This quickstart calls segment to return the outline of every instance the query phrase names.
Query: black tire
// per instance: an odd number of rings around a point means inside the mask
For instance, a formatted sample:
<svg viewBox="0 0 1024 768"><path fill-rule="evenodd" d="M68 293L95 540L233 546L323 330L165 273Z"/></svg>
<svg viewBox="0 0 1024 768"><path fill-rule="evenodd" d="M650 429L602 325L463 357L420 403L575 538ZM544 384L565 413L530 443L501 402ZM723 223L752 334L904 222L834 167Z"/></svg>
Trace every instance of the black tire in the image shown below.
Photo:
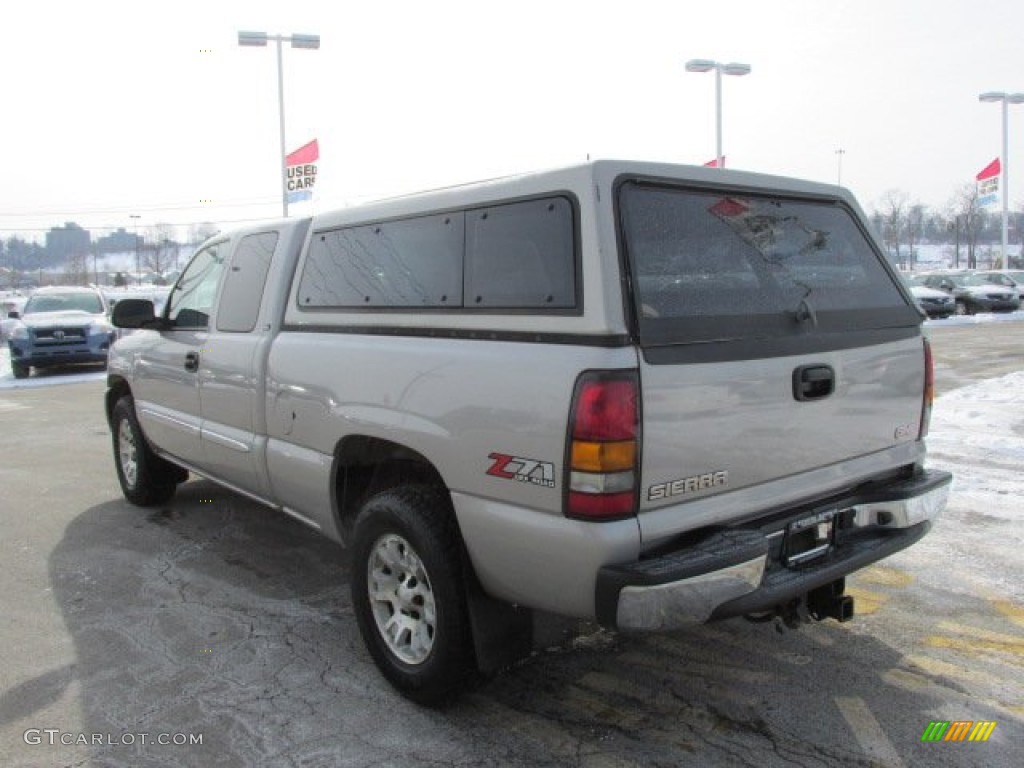
<svg viewBox="0 0 1024 768"><path fill-rule="evenodd" d="M114 460L118 478L123 494L128 501L138 506L154 506L168 501L174 494L178 483L187 479L187 472L156 455L149 447L137 419L132 398L127 395L118 400L113 409L111 422Z"/></svg>
<svg viewBox="0 0 1024 768"><path fill-rule="evenodd" d="M438 705L452 700L473 681L476 668L462 570L461 542L448 494L431 486L408 485L385 491L369 499L360 510L353 531L351 591L354 609L363 640L381 673L401 694L421 705Z"/></svg>
<svg viewBox="0 0 1024 768"><path fill-rule="evenodd" d="M961 316L973 314L972 310L969 307L964 301L957 301L955 305L955 314Z"/></svg>
<svg viewBox="0 0 1024 768"><path fill-rule="evenodd" d="M15 379L24 379L30 376L30 367L26 365L12 361L11 366L12 372Z"/></svg>

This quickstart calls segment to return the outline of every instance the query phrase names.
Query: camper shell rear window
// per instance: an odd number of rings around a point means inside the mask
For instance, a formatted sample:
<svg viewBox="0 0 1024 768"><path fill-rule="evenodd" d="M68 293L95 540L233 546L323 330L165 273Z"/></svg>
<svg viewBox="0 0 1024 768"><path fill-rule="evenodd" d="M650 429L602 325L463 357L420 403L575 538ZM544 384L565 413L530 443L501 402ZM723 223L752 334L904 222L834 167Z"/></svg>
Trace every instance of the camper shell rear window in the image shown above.
<svg viewBox="0 0 1024 768"><path fill-rule="evenodd" d="M621 241L631 273L634 301L641 344L649 346L802 336L811 334L920 325L920 315L909 303L885 257L877 251L851 211L835 200L810 200L689 188L666 184L626 180L617 187Z"/></svg>

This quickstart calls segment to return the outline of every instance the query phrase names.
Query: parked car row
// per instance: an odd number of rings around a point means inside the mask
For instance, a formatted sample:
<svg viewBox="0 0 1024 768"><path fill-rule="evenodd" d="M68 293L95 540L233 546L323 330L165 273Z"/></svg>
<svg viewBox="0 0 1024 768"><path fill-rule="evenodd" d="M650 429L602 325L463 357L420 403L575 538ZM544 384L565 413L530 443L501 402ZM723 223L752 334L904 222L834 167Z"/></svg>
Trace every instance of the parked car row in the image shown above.
<svg viewBox="0 0 1024 768"><path fill-rule="evenodd" d="M1024 290L1024 270L993 270L978 272L935 272L915 275L908 278L912 292L922 308L930 318L942 318L954 315L969 315L981 312L1013 312L1021 307L1021 294Z"/></svg>

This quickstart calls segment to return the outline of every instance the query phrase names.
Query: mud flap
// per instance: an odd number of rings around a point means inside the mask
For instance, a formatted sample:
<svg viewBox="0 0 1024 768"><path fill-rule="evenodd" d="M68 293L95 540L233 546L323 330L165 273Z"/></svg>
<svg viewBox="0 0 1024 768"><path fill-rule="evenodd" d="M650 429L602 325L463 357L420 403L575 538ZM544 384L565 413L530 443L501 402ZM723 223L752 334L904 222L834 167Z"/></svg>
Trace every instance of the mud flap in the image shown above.
<svg viewBox="0 0 1024 768"><path fill-rule="evenodd" d="M530 655L533 647L533 615L532 610L497 600L485 594L467 561L465 571L467 606L470 618L477 668L483 675L491 675Z"/></svg>

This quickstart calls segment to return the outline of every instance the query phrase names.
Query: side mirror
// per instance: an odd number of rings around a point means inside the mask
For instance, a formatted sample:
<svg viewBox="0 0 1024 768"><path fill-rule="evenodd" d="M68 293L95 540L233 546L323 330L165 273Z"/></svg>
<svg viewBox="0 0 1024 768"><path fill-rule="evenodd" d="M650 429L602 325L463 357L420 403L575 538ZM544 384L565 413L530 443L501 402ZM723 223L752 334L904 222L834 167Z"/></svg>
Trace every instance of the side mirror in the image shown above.
<svg viewBox="0 0 1024 768"><path fill-rule="evenodd" d="M158 328L161 322L155 315L154 305L151 300L143 299L122 299L115 304L111 317L111 322L115 327L127 329Z"/></svg>

